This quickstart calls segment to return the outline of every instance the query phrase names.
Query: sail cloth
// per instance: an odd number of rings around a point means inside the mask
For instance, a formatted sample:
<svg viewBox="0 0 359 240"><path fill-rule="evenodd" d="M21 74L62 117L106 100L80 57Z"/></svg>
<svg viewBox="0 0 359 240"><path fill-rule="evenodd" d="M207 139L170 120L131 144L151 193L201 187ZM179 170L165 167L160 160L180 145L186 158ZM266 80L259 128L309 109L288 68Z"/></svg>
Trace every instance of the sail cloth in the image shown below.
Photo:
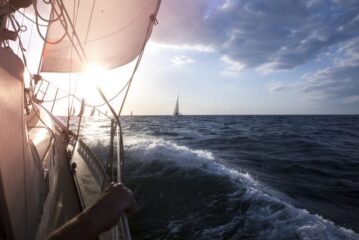
<svg viewBox="0 0 359 240"><path fill-rule="evenodd" d="M51 16L52 19L57 19L61 12L61 3L64 6L61 19L69 17L71 21L64 24L63 21L55 21L49 24L46 39L49 42L54 42L59 40L64 35L66 27L68 33L63 40L56 44L45 43L42 56L41 72L78 72L84 70L83 60L89 64L98 64L107 69L112 69L128 63L135 59L141 51L145 41L150 35L152 28L153 20L157 14L159 6L161 0L56 0L54 4ZM74 28L76 34L72 34ZM79 51L81 57L77 56ZM79 39L80 44L79 45L77 39ZM73 48L72 43L75 43Z"/></svg>
<svg viewBox="0 0 359 240"><path fill-rule="evenodd" d="M175 107L173 114L173 116L177 116L182 114L179 113L179 98L178 96Z"/></svg>

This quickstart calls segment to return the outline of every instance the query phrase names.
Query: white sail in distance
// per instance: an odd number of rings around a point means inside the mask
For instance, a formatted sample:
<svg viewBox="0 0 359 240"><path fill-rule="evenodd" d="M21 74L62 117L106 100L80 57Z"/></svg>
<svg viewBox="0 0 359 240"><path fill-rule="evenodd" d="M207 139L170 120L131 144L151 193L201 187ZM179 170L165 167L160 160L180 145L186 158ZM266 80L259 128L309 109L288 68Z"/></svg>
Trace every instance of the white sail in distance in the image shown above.
<svg viewBox="0 0 359 240"><path fill-rule="evenodd" d="M150 37L153 23L158 11L160 0L65 0L59 1L54 1L54 7L52 13L52 19L56 19L62 12L61 19L67 19L66 23L63 21L55 21L50 23L46 37L47 43L45 43L42 56L41 72L76 72L84 70L84 61L89 64L98 64L107 69L112 69L128 63L135 59L140 53L146 40ZM60 39L66 33L66 29L68 34L57 44L52 44L48 42L55 42ZM61 12L61 2L64 7Z"/></svg>
<svg viewBox="0 0 359 240"><path fill-rule="evenodd" d="M173 114L173 116L177 116L182 114L179 113L179 97L177 97L177 99L175 107Z"/></svg>

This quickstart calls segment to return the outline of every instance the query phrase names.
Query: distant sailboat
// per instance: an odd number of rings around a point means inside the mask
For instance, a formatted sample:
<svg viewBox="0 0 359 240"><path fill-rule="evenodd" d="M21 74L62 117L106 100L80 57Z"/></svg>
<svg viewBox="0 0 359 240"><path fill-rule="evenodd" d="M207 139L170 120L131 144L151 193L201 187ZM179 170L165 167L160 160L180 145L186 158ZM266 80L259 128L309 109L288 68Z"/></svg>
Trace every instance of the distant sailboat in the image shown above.
<svg viewBox="0 0 359 240"><path fill-rule="evenodd" d="M181 116L182 115L179 111L179 97L177 97L177 99L175 107L173 114L173 116Z"/></svg>

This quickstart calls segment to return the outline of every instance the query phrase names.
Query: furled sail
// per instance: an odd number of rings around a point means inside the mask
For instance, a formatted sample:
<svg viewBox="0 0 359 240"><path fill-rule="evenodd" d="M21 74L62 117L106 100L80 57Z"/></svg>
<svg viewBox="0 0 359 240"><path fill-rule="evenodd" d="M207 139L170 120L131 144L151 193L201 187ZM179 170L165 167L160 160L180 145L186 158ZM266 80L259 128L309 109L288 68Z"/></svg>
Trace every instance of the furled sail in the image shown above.
<svg viewBox="0 0 359 240"><path fill-rule="evenodd" d="M54 2L54 6L50 17L55 20L59 18L62 20L54 21L49 24L48 30L42 56L41 72L75 72L83 70L83 63L93 64L94 63L99 64L105 68L110 69L126 64L135 59L140 53L143 47L144 43L149 37L152 30L152 26L158 11L159 5L161 0L58 0ZM50 43L60 40L67 30L68 34L57 44Z"/></svg>

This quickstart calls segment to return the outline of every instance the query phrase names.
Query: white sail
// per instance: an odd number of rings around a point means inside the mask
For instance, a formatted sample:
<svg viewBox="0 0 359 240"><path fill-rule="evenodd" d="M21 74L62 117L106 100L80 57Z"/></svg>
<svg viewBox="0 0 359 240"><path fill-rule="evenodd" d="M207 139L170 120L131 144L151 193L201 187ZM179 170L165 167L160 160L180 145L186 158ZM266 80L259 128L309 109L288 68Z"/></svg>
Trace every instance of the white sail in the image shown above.
<svg viewBox="0 0 359 240"><path fill-rule="evenodd" d="M83 65L81 59L86 59L89 64L95 63L99 64L105 68L110 69L126 64L135 59L141 51L145 41L150 35L154 18L157 14L160 0L88 0L84 1L76 0L65 0L61 1L53 1L55 6L53 11L52 18L57 18L56 13L60 13L59 2L63 2L64 7L63 16L72 19L66 25L69 34L63 40L56 44L45 43L41 68L41 72L71 72L83 70ZM55 21L49 24L46 40L52 42L59 40L65 32L64 25L61 21ZM75 49L82 55L79 59ZM81 46L76 42L77 38L81 42ZM75 44L75 48L71 46L73 41ZM73 23L75 32L72 28L71 22ZM72 36L72 32L78 33ZM82 46L84 51L80 51Z"/></svg>
<svg viewBox="0 0 359 240"><path fill-rule="evenodd" d="M179 98L178 96L175 107L173 114L175 116L176 116L180 115L179 110Z"/></svg>

